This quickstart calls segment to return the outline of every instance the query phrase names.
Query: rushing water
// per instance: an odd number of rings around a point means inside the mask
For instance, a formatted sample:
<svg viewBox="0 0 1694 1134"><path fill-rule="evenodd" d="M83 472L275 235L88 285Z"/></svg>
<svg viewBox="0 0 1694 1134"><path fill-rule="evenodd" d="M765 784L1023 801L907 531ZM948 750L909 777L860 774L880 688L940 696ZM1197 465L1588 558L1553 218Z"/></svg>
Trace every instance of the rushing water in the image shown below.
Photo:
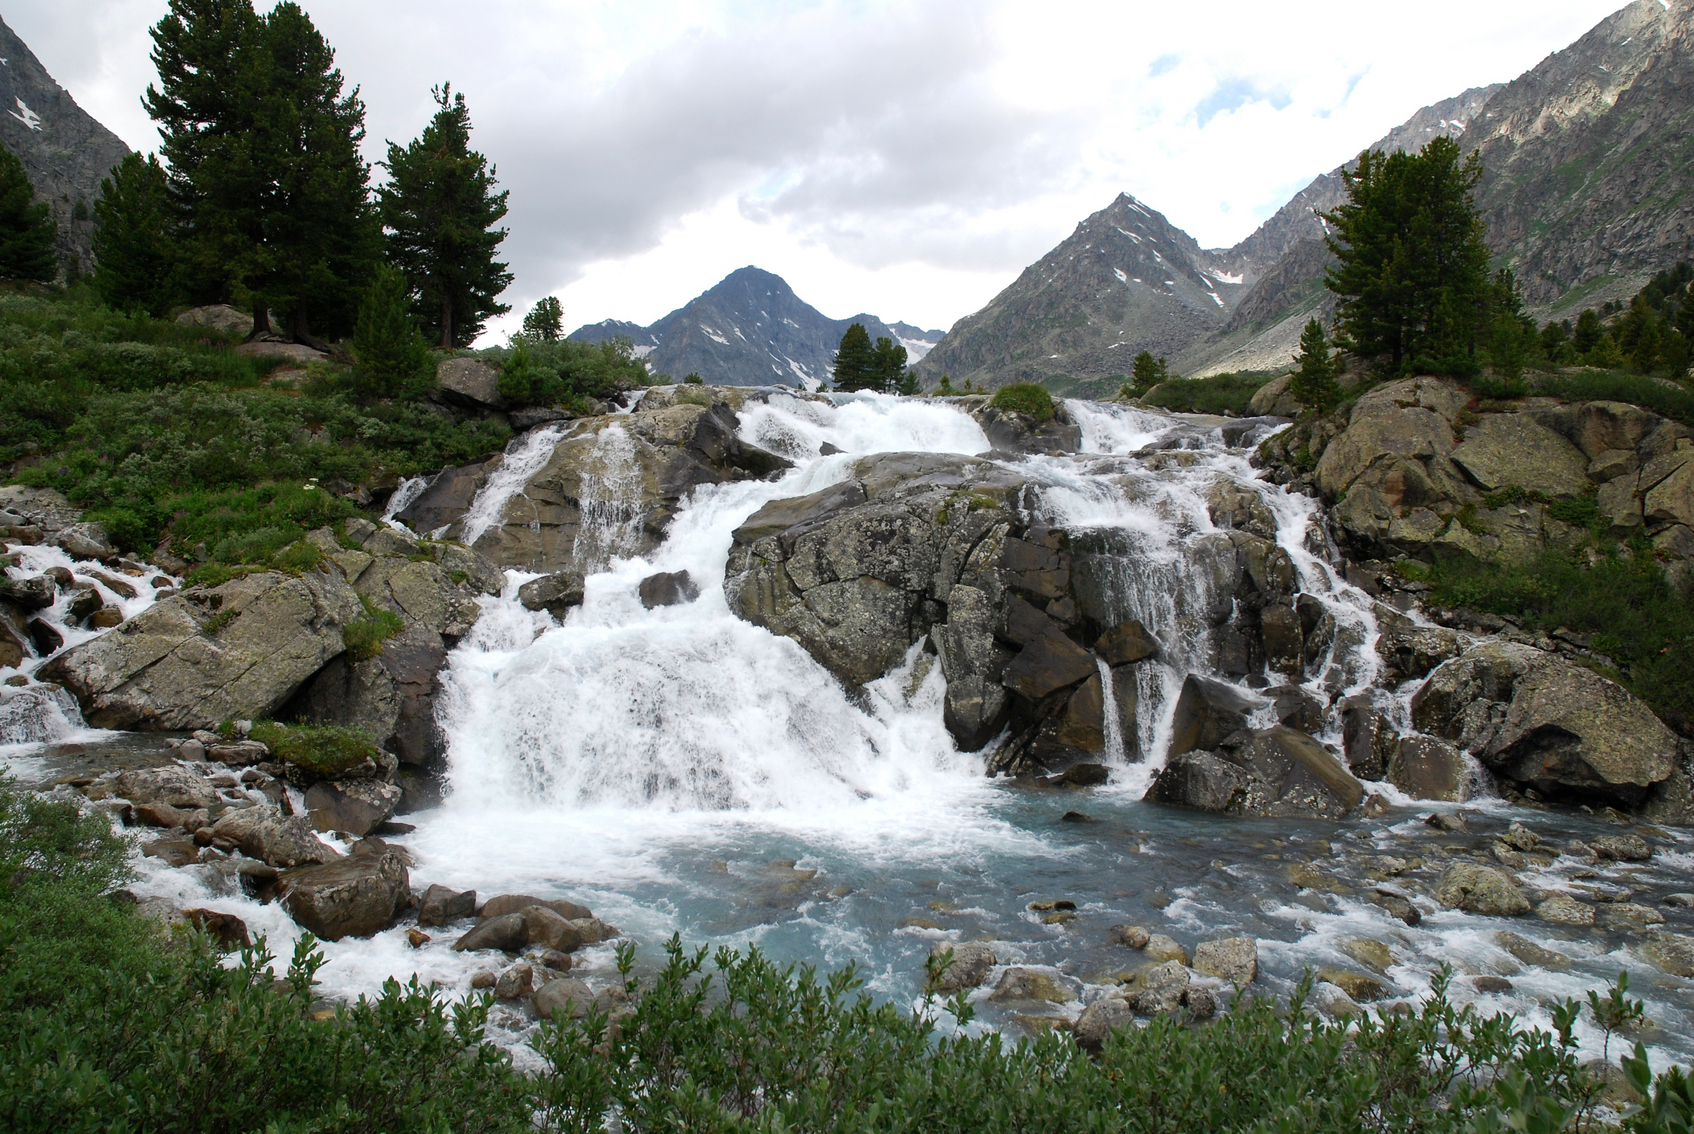
<svg viewBox="0 0 1694 1134"><path fill-rule="evenodd" d="M1627 966L1648 1002L1659 1059L1694 1051L1688 985L1650 967L1627 937L1435 910L1410 928L1361 897L1371 885L1404 872L1427 883L1446 855L1485 847L1491 833L1520 818L1549 839L1588 838L1612 829L1586 816L1515 810L1494 799L1469 804L1471 834L1438 832L1387 785L1372 786L1398 805L1382 818L1335 823L1218 818L1139 802L1165 755L1175 694L1189 671L1216 673L1217 632L1231 597L1203 567L1221 534L1210 519L1208 495L1221 481L1257 496L1308 593L1336 620L1334 644L1306 685L1326 699L1372 687L1379 675L1370 599L1343 581L1328 560L1315 502L1264 483L1212 425L1084 402L1068 404L1085 437L1081 454L1017 462L1034 486L1026 506L1096 552L1117 617L1140 619L1163 646L1157 658L1103 680L1135 680L1139 709L1134 736L1107 719L1113 783L1089 792L1036 791L986 779L983 753L959 753L942 724L943 676L918 646L897 669L854 696L795 644L732 616L721 586L733 531L767 501L817 491L848 476L854 458L879 451L989 452L974 420L944 403L868 395L838 396L829 403L776 395L741 412L742 436L797 462L780 480L701 487L680 507L662 543L647 556L630 556L627 433L614 423L600 430L578 548L598 570L563 623L517 604L518 571L450 659L438 715L449 742L449 794L443 807L409 817L414 884L563 896L583 903L638 942L647 963L672 932L693 943L758 944L779 958L833 967L856 962L874 993L910 1003L920 992L923 958L935 940L992 940L1001 962L1051 965L1093 983L1134 965L1140 956L1107 941L1111 924L1140 924L1186 944L1239 933L1259 939L1264 990L1286 994L1308 965L1364 970L1341 949L1354 936L1387 942L1396 962L1380 979L1399 997L1423 993L1441 962L1469 975L1507 975L1512 989L1484 994L1462 980L1455 995L1546 1022L1545 1003L1599 985ZM328 946L325 990L350 995L409 972L461 989L486 959L450 951L451 933L412 951L398 930ZM562 431L547 428L518 440L466 517L466 542L498 520L505 501L546 461ZM1647 901L1686 884L1694 843L1667 832L1652 863L1608 872ZM694 602L647 611L636 594L642 577L682 569L702 587ZM1500 928L1543 940L1572 958L1565 969L1525 969L1496 943ZM297 932L280 911L223 894L279 950ZM145 889L203 901L205 879L145 864ZM1548 890L1589 885L1573 866L1556 864L1525 879ZM1061 897L1078 904L1076 920L1049 926L1028 904ZM502 1009L494 1022L511 1039L526 1027L518 1012ZM588 976L610 973L609 946L586 954ZM1382 699L1403 713L1404 691Z"/></svg>

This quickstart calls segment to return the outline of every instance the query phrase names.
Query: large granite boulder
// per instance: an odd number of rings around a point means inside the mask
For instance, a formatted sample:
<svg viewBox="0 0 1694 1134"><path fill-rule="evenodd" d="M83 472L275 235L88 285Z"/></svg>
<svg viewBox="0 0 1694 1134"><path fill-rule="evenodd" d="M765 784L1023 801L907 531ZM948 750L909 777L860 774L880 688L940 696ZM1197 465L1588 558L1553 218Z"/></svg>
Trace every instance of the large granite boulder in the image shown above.
<svg viewBox="0 0 1694 1134"><path fill-rule="evenodd" d="M1231 743L1214 751L1192 750L1173 755L1147 792L1147 801L1239 816L1342 818L1364 802L1364 786L1349 773L1341 761L1304 733L1280 727L1232 734Z"/></svg>
<svg viewBox="0 0 1694 1134"><path fill-rule="evenodd" d="M398 852L386 849L354 854L338 861L281 872L276 891L281 903L298 924L324 940L336 941L346 937L368 937L390 927L411 896L406 858Z"/></svg>
<svg viewBox="0 0 1694 1134"><path fill-rule="evenodd" d="M299 817L284 814L274 806L265 804L226 812L213 826L213 835L236 843L246 855L283 868L334 862L341 857L338 852L321 841L311 825Z"/></svg>
<svg viewBox="0 0 1694 1134"><path fill-rule="evenodd" d="M1638 805L1652 786L1668 779L1677 766L1678 738L1642 703L1616 683L1558 656L1517 643L1490 641L1479 644L1435 671L1412 698L1413 721L1420 730L1444 737L1479 758L1500 778L1556 796Z"/></svg>
<svg viewBox="0 0 1694 1134"><path fill-rule="evenodd" d="M1558 433L1523 413L1486 414L1465 430L1464 440L1453 449L1452 458L1482 489L1493 490L1515 487L1553 497L1579 496L1589 489L1589 457Z"/></svg>
<svg viewBox="0 0 1694 1134"><path fill-rule="evenodd" d="M1246 727L1249 714L1265 704L1264 700L1236 686L1197 674L1190 674L1184 681L1172 718L1172 731L1169 754L1173 756L1197 749L1214 750L1227 738Z"/></svg>
<svg viewBox="0 0 1694 1134"><path fill-rule="evenodd" d="M497 409L503 407L505 403L498 390L499 371L480 359L468 357L444 359L436 367L436 386L431 395L434 400L471 409Z"/></svg>
<svg viewBox="0 0 1694 1134"><path fill-rule="evenodd" d="M365 613L356 594L338 572L325 568L294 576L272 571L243 576L215 588L196 588L165 598L107 634L62 652L42 668L41 679L61 683L77 697L87 721L96 727L126 729L189 729L213 727L222 720L273 717L309 678L345 649L342 630Z"/></svg>

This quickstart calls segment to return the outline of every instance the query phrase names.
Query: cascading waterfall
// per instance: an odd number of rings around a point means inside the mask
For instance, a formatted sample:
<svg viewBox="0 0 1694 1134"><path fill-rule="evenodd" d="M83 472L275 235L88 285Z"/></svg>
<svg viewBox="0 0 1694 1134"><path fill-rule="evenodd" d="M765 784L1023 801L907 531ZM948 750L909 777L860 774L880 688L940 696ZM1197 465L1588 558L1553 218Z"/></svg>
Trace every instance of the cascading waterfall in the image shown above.
<svg viewBox="0 0 1694 1134"><path fill-rule="evenodd" d="M596 435L594 451L583 472L578 501L580 523L572 546L572 560L585 572L603 570L617 557L635 552L641 539L640 476L632 438L621 425L612 424Z"/></svg>
<svg viewBox="0 0 1694 1134"><path fill-rule="evenodd" d="M478 494L463 519L460 542L471 546L490 527L498 523L509 500L520 492L527 481L545 466L558 442L567 431L568 425L560 422L532 430L510 444L501 463Z"/></svg>
<svg viewBox="0 0 1694 1134"><path fill-rule="evenodd" d="M381 518L382 523L403 532L410 532L409 528L394 517L417 499L429 486L434 478L427 476L418 476L403 479L388 500Z"/></svg>

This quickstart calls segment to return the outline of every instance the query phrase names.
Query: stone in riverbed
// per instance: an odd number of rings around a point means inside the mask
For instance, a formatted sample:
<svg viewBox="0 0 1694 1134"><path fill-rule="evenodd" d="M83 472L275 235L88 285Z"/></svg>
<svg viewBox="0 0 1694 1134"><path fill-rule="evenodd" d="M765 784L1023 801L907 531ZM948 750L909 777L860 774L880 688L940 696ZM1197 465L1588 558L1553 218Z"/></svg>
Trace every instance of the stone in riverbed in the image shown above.
<svg viewBox="0 0 1694 1134"><path fill-rule="evenodd" d="M1250 984L1256 979L1258 968L1257 946L1254 939L1247 937L1233 937L1201 943L1196 947L1193 960L1193 968L1200 973L1218 978L1232 984Z"/></svg>
<svg viewBox="0 0 1694 1134"><path fill-rule="evenodd" d="M199 848L188 838L166 836L142 844L143 856L157 858L173 867L186 866L198 861Z"/></svg>
<svg viewBox="0 0 1694 1134"><path fill-rule="evenodd" d="M1007 968L989 999L1000 1001L1044 1001L1054 1003L1065 1003L1077 1000L1081 990L1079 982L1070 977L1021 966Z"/></svg>
<svg viewBox="0 0 1694 1134"><path fill-rule="evenodd" d="M1123 944L1136 949L1144 949L1152 938L1147 930L1139 926L1116 925L1111 927L1108 933L1109 938L1115 943Z"/></svg>
<svg viewBox="0 0 1694 1134"><path fill-rule="evenodd" d="M182 910L182 916L186 921L202 929L217 942L221 950L228 951L249 946L251 941L248 929L244 921L235 915L211 910L195 908Z"/></svg>
<svg viewBox="0 0 1694 1134"><path fill-rule="evenodd" d="M1385 973L1393 964L1392 955L1386 943L1370 938L1351 938L1340 942L1339 950L1352 959L1371 968L1380 973Z"/></svg>
<svg viewBox="0 0 1694 1134"><path fill-rule="evenodd" d="M1652 849L1645 839L1635 835L1609 835L1592 839L1589 844L1599 858L1630 862L1645 862L1651 858Z"/></svg>
<svg viewBox="0 0 1694 1134"><path fill-rule="evenodd" d="M570 608L580 606L584 597L584 578L579 571L562 571L540 577L522 585L518 592L519 601L525 608L534 611L546 610L556 618L562 620Z"/></svg>
<svg viewBox="0 0 1694 1134"><path fill-rule="evenodd" d="M530 905L520 910L486 919L458 939L452 947L457 951L498 949L508 952L516 952L530 946L570 953L583 943L582 933L578 928L551 908L539 905Z"/></svg>
<svg viewBox="0 0 1694 1134"><path fill-rule="evenodd" d="M1604 928L1616 932L1647 929L1665 923L1665 917L1652 907L1630 902L1604 903L1596 908L1597 923Z"/></svg>
<svg viewBox="0 0 1694 1134"><path fill-rule="evenodd" d="M534 985L534 969L529 963L517 963L499 974L495 987L495 995L497 999L510 1000L528 996L532 993Z"/></svg>
<svg viewBox="0 0 1694 1134"><path fill-rule="evenodd" d="M1476 863L1460 862L1449 866L1441 877L1434 896L1444 906L1486 916L1515 916L1530 912L1530 903L1513 877L1501 870Z"/></svg>
<svg viewBox="0 0 1694 1134"><path fill-rule="evenodd" d="M1158 643L1145 629L1141 622L1131 620L1106 630L1095 643L1095 650L1111 667L1140 661L1156 654L1159 649Z"/></svg>
<svg viewBox="0 0 1694 1134"><path fill-rule="evenodd" d="M1536 908L1535 914L1539 919L1556 924L1584 926L1592 926L1595 922L1595 908L1566 895L1555 895L1540 903Z"/></svg>
<svg viewBox="0 0 1694 1134"><path fill-rule="evenodd" d="M372 855L360 855L325 864L282 872L278 879L278 894L282 904L296 922L324 940L335 941L349 936L365 938L390 927L410 896L409 877L404 857L394 850Z"/></svg>
<svg viewBox="0 0 1694 1134"><path fill-rule="evenodd" d="M325 780L314 784L305 791L305 803L310 820L316 829L324 832L339 831L362 837L370 833L393 813L403 794L398 786L375 779L345 781Z"/></svg>
<svg viewBox="0 0 1694 1134"><path fill-rule="evenodd" d="M1147 801L1242 816L1339 818L1357 809L1364 799L1364 788L1339 761L1308 735L1281 726L1249 733L1243 743L1238 732L1230 741L1237 746L1212 752L1188 751L1172 757L1147 792Z"/></svg>
<svg viewBox="0 0 1694 1134"><path fill-rule="evenodd" d="M518 894L503 894L489 898L476 912L478 917L486 919L520 911L529 906L537 905L547 907L568 920L592 917L592 911L581 905L561 899L553 900Z"/></svg>
<svg viewBox="0 0 1694 1134"><path fill-rule="evenodd" d="M1378 888L1366 895L1367 900L1385 910L1393 916L1400 918L1406 925L1415 926L1421 922L1421 911L1403 894L1393 890Z"/></svg>
<svg viewBox="0 0 1694 1134"><path fill-rule="evenodd" d="M124 772L112 784L113 794L136 804L157 803L187 810L211 807L218 802L216 792L203 777L180 765L168 765L156 768Z"/></svg>
<svg viewBox="0 0 1694 1134"><path fill-rule="evenodd" d="M508 952L518 952L526 943L524 919L520 913L513 912L484 920L457 940L452 947L456 951L473 951L485 949L498 949Z"/></svg>
<svg viewBox="0 0 1694 1134"><path fill-rule="evenodd" d="M531 1003L540 1017L558 1022L586 1017L590 1006L596 999L594 993L579 979L566 977L546 982L533 996Z"/></svg>
<svg viewBox="0 0 1694 1134"><path fill-rule="evenodd" d="M660 573L643 578L637 588L643 606L650 610L665 606L684 605L697 599L701 591L688 572L684 571Z"/></svg>
<svg viewBox="0 0 1694 1134"><path fill-rule="evenodd" d="M1544 968L1560 968L1569 964L1571 959L1563 954L1543 946L1519 934L1507 931L1497 932L1494 939L1496 944L1519 961L1530 966Z"/></svg>
<svg viewBox="0 0 1694 1134"><path fill-rule="evenodd" d="M1133 990L1123 998L1136 1013L1144 1015L1175 1014L1182 1006L1190 989L1191 977L1187 968L1180 961L1170 960L1143 971L1137 975Z"/></svg>
<svg viewBox="0 0 1694 1134"><path fill-rule="evenodd" d="M945 942L937 942L930 951L931 958L939 958L951 949L952 962L936 981L935 987L938 992L948 994L965 989L978 987L986 980L989 972L998 960L991 946L974 943L953 944Z"/></svg>
<svg viewBox="0 0 1694 1134"><path fill-rule="evenodd" d="M1666 973L1683 978L1694 978L1694 938L1662 932L1653 934L1644 945L1642 950L1653 963Z"/></svg>
<svg viewBox="0 0 1694 1134"><path fill-rule="evenodd" d="M418 919L419 926L444 926L456 920L474 916L476 905L476 890L457 892L437 884L432 884L426 891L421 902Z"/></svg>
<svg viewBox="0 0 1694 1134"><path fill-rule="evenodd" d="M1262 704L1259 699L1231 685L1191 673L1183 684L1173 716L1169 755L1174 756L1197 749L1213 750L1226 738L1246 726L1247 714Z"/></svg>
<svg viewBox="0 0 1694 1134"><path fill-rule="evenodd" d="M1132 1026L1135 1012L1125 1000L1115 997L1108 997L1096 1001L1085 1008L1073 1026L1072 1031L1078 1046L1089 1052L1099 1052L1111 1031Z"/></svg>
<svg viewBox="0 0 1694 1134"><path fill-rule="evenodd" d="M1155 963L1176 962L1186 966L1189 959L1187 951L1179 944L1166 935L1154 933L1150 935L1143 950L1149 960Z"/></svg>
<svg viewBox="0 0 1694 1134"><path fill-rule="evenodd" d="M1336 968L1319 968L1315 974L1317 981L1339 987L1353 1002L1380 1000L1389 994L1389 990L1381 981L1366 975Z"/></svg>
<svg viewBox="0 0 1694 1134"><path fill-rule="evenodd" d="M1400 739L1387 769L1386 779L1413 799L1461 802L1471 797L1472 781L1470 768L1461 752L1452 744L1439 738L1426 736L1408 736Z"/></svg>
<svg viewBox="0 0 1694 1134"><path fill-rule="evenodd" d="M258 805L225 813L212 827L213 836L235 843L246 854L277 867L292 867L333 862L341 857L335 850L322 842L308 823L300 817L286 816L270 805Z"/></svg>

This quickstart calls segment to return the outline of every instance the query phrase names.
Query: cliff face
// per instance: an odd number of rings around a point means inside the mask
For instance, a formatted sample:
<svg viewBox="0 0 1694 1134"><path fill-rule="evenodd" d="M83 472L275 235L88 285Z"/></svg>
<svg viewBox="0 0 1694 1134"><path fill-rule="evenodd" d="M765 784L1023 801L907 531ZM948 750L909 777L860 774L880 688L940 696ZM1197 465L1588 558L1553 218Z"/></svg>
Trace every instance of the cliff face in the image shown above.
<svg viewBox="0 0 1694 1134"><path fill-rule="evenodd" d="M129 151L125 143L81 109L9 27L0 20L0 144L20 158L36 190L37 198L49 204L58 229L58 251L83 272L92 268L93 204L98 197L100 182Z"/></svg>

